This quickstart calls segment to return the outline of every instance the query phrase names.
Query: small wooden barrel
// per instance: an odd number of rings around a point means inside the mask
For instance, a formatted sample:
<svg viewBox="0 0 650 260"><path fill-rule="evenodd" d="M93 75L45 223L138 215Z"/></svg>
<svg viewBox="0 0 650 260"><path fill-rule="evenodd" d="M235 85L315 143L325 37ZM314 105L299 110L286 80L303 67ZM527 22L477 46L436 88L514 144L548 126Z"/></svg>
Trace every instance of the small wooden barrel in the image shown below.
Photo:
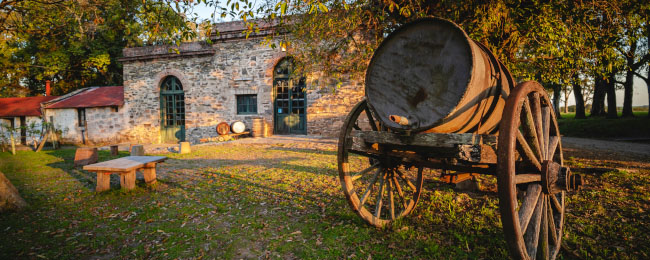
<svg viewBox="0 0 650 260"><path fill-rule="evenodd" d="M225 122L222 122L217 125L216 130L219 135L224 135L228 134L230 130L230 126L229 124Z"/></svg>
<svg viewBox="0 0 650 260"><path fill-rule="evenodd" d="M252 120L251 133L252 137L263 137L264 135L264 119L260 117L256 118L252 118Z"/></svg>
<svg viewBox="0 0 650 260"><path fill-rule="evenodd" d="M233 133L237 134L241 133L245 131L245 127L246 127L244 123L240 121L236 121L231 124L230 128Z"/></svg>

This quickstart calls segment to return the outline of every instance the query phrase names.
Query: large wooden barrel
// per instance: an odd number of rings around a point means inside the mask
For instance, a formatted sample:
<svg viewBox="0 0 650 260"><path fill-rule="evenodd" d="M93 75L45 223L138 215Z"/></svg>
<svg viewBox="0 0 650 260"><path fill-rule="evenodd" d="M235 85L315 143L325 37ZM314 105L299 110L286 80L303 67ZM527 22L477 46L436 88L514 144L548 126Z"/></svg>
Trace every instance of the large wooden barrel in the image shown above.
<svg viewBox="0 0 650 260"><path fill-rule="evenodd" d="M494 133L498 126L506 99L514 82L508 71L487 48L471 39L459 26L450 21L434 18L425 18L406 24L389 35L381 44L374 54L367 70L365 94L369 104L379 119L389 128L399 131L452 133L472 132L477 133Z"/></svg>

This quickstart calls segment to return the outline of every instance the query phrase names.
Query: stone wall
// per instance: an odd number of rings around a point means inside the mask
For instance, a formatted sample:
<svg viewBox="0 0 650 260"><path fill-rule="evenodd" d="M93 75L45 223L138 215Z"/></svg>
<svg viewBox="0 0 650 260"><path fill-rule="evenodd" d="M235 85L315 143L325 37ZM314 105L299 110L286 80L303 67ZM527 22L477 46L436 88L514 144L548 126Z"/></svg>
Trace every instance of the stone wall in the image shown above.
<svg viewBox="0 0 650 260"><path fill-rule="evenodd" d="M200 139L218 136L214 128L219 122L227 122L242 121L250 128L253 117L263 117L273 127L273 68L285 56L284 52L270 48L261 38L215 41L211 47L214 52L203 49L200 53L193 49L195 56L182 52L176 56L166 56L146 55L146 48L137 50L126 49L123 54L135 53L144 58L124 57L124 106L126 127L123 134L127 139L156 143L160 143L160 85L167 76L174 76L179 79L185 92L186 140L197 144ZM347 81L338 89L327 81L308 80L307 134L331 136L336 136L347 113L363 96L363 86L359 81ZM236 96L241 94L257 94L258 115L238 115L236 111ZM151 48L152 53L160 50Z"/></svg>

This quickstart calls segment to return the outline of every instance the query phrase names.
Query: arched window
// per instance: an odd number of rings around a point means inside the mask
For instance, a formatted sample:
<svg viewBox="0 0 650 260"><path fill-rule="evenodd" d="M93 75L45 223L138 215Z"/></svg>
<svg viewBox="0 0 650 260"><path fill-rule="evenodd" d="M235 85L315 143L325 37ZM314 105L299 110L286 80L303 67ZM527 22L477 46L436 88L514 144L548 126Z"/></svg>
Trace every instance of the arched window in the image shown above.
<svg viewBox="0 0 650 260"><path fill-rule="evenodd" d="M161 141L167 143L172 142L185 141L185 116L184 93L182 85L179 79L173 76L168 76L162 81L160 94L161 110Z"/></svg>

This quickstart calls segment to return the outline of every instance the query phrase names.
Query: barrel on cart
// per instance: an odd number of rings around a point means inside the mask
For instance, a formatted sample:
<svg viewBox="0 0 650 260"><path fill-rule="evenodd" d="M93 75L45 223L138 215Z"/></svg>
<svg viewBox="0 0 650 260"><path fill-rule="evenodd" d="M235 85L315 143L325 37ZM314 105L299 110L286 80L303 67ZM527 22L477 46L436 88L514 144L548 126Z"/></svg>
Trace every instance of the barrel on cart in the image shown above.
<svg viewBox="0 0 650 260"><path fill-rule="evenodd" d="M409 214L415 208L422 190L424 169L434 169L444 177L483 174L496 176L501 220L512 257L519 259L555 259L560 249L565 213L565 192L578 189L582 183L581 177L573 174L563 163L561 138L555 114L546 92L538 82L529 81L515 85L513 78L504 65L486 47L470 38L458 25L443 19L427 18L406 24L389 35L374 53L366 73L365 99L356 105L348 115L340 133L338 148L338 170L343 191L350 206L361 218L371 225L381 227Z"/></svg>

